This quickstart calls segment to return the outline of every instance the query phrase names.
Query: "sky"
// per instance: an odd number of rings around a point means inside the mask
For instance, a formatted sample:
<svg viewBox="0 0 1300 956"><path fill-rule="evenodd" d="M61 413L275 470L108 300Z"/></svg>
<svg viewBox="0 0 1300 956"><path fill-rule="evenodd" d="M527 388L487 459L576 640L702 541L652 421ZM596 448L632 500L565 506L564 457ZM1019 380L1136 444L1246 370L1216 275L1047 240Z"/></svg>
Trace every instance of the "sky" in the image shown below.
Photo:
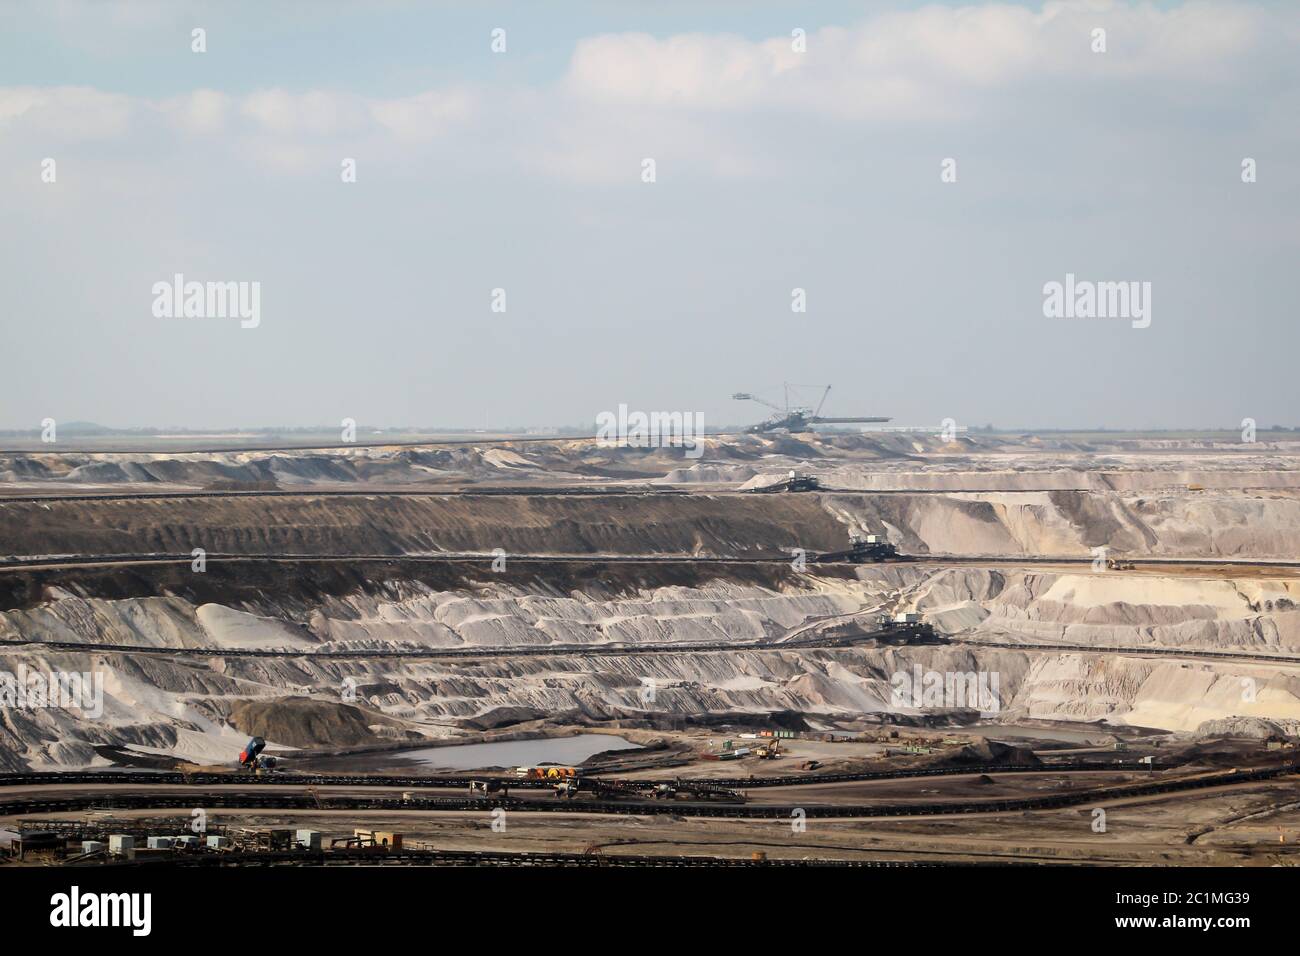
<svg viewBox="0 0 1300 956"><path fill-rule="evenodd" d="M859 3L698 2L502 3L9 2L0 18L0 429L37 429L44 418L119 426L214 428L332 424L488 427L582 425L615 408L701 413L707 427L756 421L765 410L730 398L744 390L780 402L782 382L834 384L826 415L887 415L907 426L1179 428L1298 425L1296 278L1300 240L1300 4L1239 2ZM1046 286L1076 281L1138 284L1147 318L1046 315ZM258 284L258 321L159 303L158 287L180 274L186 282Z"/></svg>

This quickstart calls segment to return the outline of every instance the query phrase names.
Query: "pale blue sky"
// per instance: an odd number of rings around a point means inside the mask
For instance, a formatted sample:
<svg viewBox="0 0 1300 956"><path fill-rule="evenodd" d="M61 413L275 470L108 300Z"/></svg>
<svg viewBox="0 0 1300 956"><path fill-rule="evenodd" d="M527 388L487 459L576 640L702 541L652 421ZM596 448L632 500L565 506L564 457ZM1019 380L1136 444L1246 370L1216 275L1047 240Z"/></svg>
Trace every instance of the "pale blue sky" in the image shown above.
<svg viewBox="0 0 1300 956"><path fill-rule="evenodd" d="M346 416L373 424L578 424L625 402L633 408L702 411L709 426L756 417L728 395L790 381L835 383L830 414L892 414L896 422L1121 427L1297 424L1293 363L1300 342L1293 289L1300 216L1300 9L1288 4L853 4L845 3L157 4L15 3L0 6L0 428L34 427L44 417L119 425L328 424ZM1153 283L1153 325L1043 318L1041 287L1065 276ZM152 317L150 287L178 271L198 280L261 282L262 325ZM191 27L208 29L208 53L189 52ZM807 288L808 314L790 313L791 288ZM507 29L508 53L490 53L489 30ZM1107 53L1090 52L1090 29L1108 29ZM341 158L357 159L358 183L340 182ZM1241 183L1240 161L1258 159L1259 182ZM939 182L944 157L957 158L958 183ZM489 312L494 287L507 288L507 314ZM657 159L658 182L640 182L642 158ZM789 50L793 27L808 31L807 53ZM43 158L57 160L57 183L40 182Z"/></svg>
<svg viewBox="0 0 1300 956"><path fill-rule="evenodd" d="M6 84L88 84L146 96L185 92L194 87L195 73L186 41L166 46L169 38L187 39L192 26L205 26L214 37L205 65L209 84L229 92L245 92L273 85L291 89L336 88L368 95L401 95L413 86L452 82L550 82L562 75L577 39L599 33L643 31L661 37L690 32L730 33L756 40L787 33L795 10L799 25L808 30L855 21L871 10L914 9L925 3L810 2L797 5L771 2L660 0L553 3L459 2L258 2L242 0L215 2L64 3L17 0L0 7L0 27L6 35L0 81ZM520 49L515 57L493 59L482 56L482 39L495 27L506 27Z"/></svg>

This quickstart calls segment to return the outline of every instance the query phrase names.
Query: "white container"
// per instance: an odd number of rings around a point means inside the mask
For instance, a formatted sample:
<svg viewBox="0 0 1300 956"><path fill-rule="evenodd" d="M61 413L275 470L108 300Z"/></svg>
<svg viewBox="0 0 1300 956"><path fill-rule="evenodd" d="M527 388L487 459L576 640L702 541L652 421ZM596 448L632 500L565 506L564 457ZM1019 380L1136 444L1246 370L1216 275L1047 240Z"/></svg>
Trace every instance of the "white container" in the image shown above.
<svg viewBox="0 0 1300 956"><path fill-rule="evenodd" d="M105 849L106 845L103 841L91 840L84 840L82 843L82 852L87 853L96 852Z"/></svg>
<svg viewBox="0 0 1300 956"><path fill-rule="evenodd" d="M110 835L109 840L109 851L111 855L131 859L135 859L135 848L134 837L130 835L119 835Z"/></svg>
<svg viewBox="0 0 1300 956"><path fill-rule="evenodd" d="M147 837L147 849L172 849L174 842L174 838L161 836Z"/></svg>
<svg viewBox="0 0 1300 956"><path fill-rule="evenodd" d="M321 832L309 829L299 829L296 833L296 842L305 849L319 851L321 847L322 836Z"/></svg>
<svg viewBox="0 0 1300 956"><path fill-rule="evenodd" d="M222 849L227 848L232 844L228 837L217 835L211 835L206 837L206 846L210 849Z"/></svg>

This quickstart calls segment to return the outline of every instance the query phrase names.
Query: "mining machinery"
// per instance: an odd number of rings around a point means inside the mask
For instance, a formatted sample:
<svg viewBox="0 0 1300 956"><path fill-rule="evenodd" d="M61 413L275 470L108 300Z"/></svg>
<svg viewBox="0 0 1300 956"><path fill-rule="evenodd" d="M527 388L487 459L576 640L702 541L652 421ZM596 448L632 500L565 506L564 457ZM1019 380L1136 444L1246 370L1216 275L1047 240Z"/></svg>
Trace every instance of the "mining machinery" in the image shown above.
<svg viewBox="0 0 1300 956"><path fill-rule="evenodd" d="M792 433L809 431L814 424L881 423L890 421L890 417L823 417L821 412L832 386L807 386L784 383L784 406L779 406L753 393L738 392L731 395L734 400L753 401L770 409L775 413L763 421L746 429L747 434L758 434L785 430ZM821 397L815 407L790 404L791 389L822 389Z"/></svg>
<svg viewBox="0 0 1300 956"><path fill-rule="evenodd" d="M238 763L241 769L258 774L275 769L277 762L275 757L263 754L266 744L262 737L253 737L239 754Z"/></svg>

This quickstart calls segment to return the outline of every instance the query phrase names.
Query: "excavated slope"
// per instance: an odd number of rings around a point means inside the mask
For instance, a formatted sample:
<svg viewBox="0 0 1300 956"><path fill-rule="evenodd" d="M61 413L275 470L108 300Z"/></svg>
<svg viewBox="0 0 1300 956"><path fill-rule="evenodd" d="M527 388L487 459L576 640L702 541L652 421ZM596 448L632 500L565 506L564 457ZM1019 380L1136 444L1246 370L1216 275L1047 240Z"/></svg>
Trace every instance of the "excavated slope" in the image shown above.
<svg viewBox="0 0 1300 956"><path fill-rule="evenodd" d="M1300 559L1300 498L1278 495L1171 495L1147 497L1087 492L923 494L620 495L597 497L516 496L352 497L311 496L79 501L0 502L0 555L187 553L197 547L219 554L415 554L445 551L575 554L697 554L715 556L774 555L796 548L818 551L844 550L852 533L886 533L904 554L1089 557L1094 547L1105 546L1117 554L1197 558Z"/></svg>
<svg viewBox="0 0 1300 956"><path fill-rule="evenodd" d="M504 550L509 553L750 555L778 553L787 548L838 550L848 546L846 530L811 497L797 497L778 503L747 496L706 497L644 495L570 498L541 496L481 497L376 497L236 497L232 498L0 503L0 554L62 554L187 553L198 546L210 552L249 554L389 554Z"/></svg>
<svg viewBox="0 0 1300 956"><path fill-rule="evenodd" d="M253 727L277 746L336 747L335 730L352 742L395 741L453 736L511 710L569 724L660 715L790 711L830 717L916 710L893 704L891 676L904 670L997 674L1002 717L1108 721L1186 731L1235 718L1300 721L1300 614L1291 602L1300 581L1222 582L1151 576L1050 574L893 566L822 577L769 568L766 582L716 568L688 584L655 579L678 570L645 567L617 582L593 568L558 587L485 573L444 588L402 574L299 578L291 569L245 586L236 602L200 599L200 574L187 584L168 568L154 593L105 598L83 580L77 594L49 584L40 603L0 614L0 639L41 641L94 641L162 647L287 648L299 653L287 658L171 657L74 652L33 645L0 649L0 670L76 670L102 673L107 691L103 718L57 709L0 709L0 766L81 766L101 762L94 745L113 744L205 762L227 762ZM361 648L529 646L697 641L734 641L734 651L488 658L472 662L325 658L311 652ZM919 609L957 644L757 651L738 646L873 619L883 610ZM1142 646L1297 653L1297 665L1142 656ZM1097 647L1133 646L1132 653L1027 650L998 644L1055 642Z"/></svg>

